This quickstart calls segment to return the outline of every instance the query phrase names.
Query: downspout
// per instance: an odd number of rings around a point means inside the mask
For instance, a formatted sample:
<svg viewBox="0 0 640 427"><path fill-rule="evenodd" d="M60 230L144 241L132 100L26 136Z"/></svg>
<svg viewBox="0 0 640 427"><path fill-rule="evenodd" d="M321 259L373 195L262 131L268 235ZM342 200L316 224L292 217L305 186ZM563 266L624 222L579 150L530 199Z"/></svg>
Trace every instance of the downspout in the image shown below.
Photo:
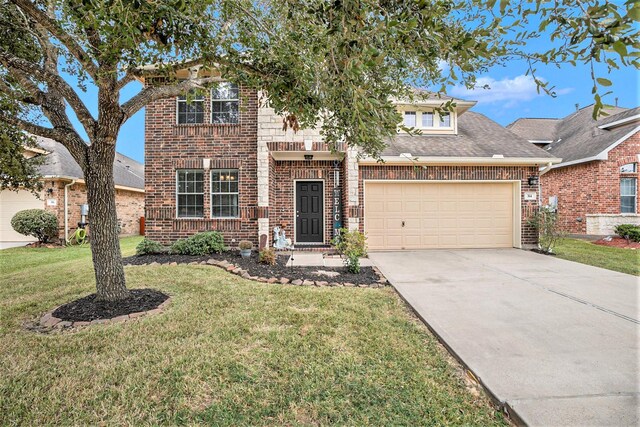
<svg viewBox="0 0 640 427"><path fill-rule="evenodd" d="M68 235L68 230L69 232L68 225L68 188L72 185L76 183L75 179L70 182L64 186L64 226L65 238L65 242L67 242L69 238Z"/></svg>

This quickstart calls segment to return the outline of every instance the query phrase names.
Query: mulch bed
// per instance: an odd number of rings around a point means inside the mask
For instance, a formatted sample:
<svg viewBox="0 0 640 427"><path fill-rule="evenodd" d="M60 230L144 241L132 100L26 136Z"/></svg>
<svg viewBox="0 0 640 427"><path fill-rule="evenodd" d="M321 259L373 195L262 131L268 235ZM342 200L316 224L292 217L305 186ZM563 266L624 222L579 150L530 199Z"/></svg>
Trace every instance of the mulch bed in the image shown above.
<svg viewBox="0 0 640 427"><path fill-rule="evenodd" d="M303 280L332 282L342 284L349 283L359 285L369 285L380 284L380 277L373 267L361 267L361 272L357 274L349 273L345 267L335 267L315 266L311 267L299 266L285 267L290 255L278 255L274 266L258 263L258 254L254 253L250 258L242 258L237 251L230 251L220 254L214 254L203 256L173 255L164 254L158 255L131 256L123 259L124 265L145 265L153 263L164 264L169 264L173 263L184 264L202 263L212 259L220 261L224 260L244 270L251 276L267 278L287 278L291 280ZM318 272L318 271L339 273L339 275L332 277Z"/></svg>
<svg viewBox="0 0 640 427"><path fill-rule="evenodd" d="M80 321L85 322L89 322L100 319L109 319L134 313L144 312L158 308L169 296L159 291L151 289L131 289L129 298L117 302L99 301L96 300L96 294L92 294L61 306L55 310L52 314L55 318L59 318L63 321L74 322Z"/></svg>
<svg viewBox="0 0 640 427"><path fill-rule="evenodd" d="M640 242L628 241L620 236L615 236L610 240L600 239L591 243L598 245L614 247L628 249L640 249Z"/></svg>

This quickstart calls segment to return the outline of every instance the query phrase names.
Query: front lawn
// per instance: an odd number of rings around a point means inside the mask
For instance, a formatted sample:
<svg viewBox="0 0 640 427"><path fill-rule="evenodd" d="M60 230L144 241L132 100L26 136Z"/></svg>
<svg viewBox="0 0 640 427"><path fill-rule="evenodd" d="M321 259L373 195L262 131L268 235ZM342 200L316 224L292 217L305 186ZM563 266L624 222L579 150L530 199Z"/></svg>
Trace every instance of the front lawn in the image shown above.
<svg viewBox="0 0 640 427"><path fill-rule="evenodd" d="M640 252L636 250L596 245L587 241L578 239L566 238L560 240L554 250L559 258L582 263L638 276L640 276Z"/></svg>
<svg viewBox="0 0 640 427"><path fill-rule="evenodd" d="M172 295L172 302L165 313L124 323L93 326L84 330L45 335L24 330L20 324L54 307L94 291L89 248L13 249L0 251L0 425L320 425L335 424L364 425L505 425L505 421L484 396L477 396L466 387L459 368L423 325L414 320L392 289L313 288L253 283L210 266L165 266L125 267L130 288L152 287ZM132 255L139 238L128 238L121 241L125 255Z"/></svg>

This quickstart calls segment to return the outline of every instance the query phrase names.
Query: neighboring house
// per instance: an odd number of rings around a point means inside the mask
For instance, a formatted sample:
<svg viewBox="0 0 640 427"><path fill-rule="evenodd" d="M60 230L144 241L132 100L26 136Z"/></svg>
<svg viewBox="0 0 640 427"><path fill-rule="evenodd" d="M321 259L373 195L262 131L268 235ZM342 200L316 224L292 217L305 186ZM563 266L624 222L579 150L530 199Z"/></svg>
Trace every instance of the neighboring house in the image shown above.
<svg viewBox="0 0 640 427"><path fill-rule="evenodd" d="M7 190L0 192L0 241L4 243L33 241L33 238L16 233L12 228L10 222L16 212L26 209L45 209L56 214L59 224L59 237L64 238L74 232L81 220L81 206L87 203L86 188L81 169L66 148L59 143L50 139L37 137L39 149L27 149L25 156L44 155L46 159L39 169L43 185L39 197L26 190L14 191ZM121 234L139 234L139 220L144 214L144 165L117 152L114 167L114 176L116 192L116 206ZM87 221L91 222L90 212Z"/></svg>
<svg viewBox="0 0 640 427"><path fill-rule="evenodd" d="M522 118L507 126L511 131L539 146L555 157L562 158L562 162L541 173L542 197L543 204L557 205L560 220L567 231L572 233L600 235L612 234L616 225L624 223L640 224L638 190L640 151L640 108L627 109L615 107L604 111L609 114L596 120L592 118L593 106L588 106L562 119L544 119Z"/></svg>
<svg viewBox="0 0 640 427"><path fill-rule="evenodd" d="M329 245L339 225L367 232L369 249L468 248L513 247L537 243L537 234L525 221L538 207L538 176L540 166L560 161L480 114L468 111L475 103L458 100L456 110L441 121L434 109L444 103L443 99L429 99L413 104L398 102L406 123L422 128L423 136L412 136L399 132L382 154L386 163L381 164L370 158L358 159L356 151L342 147L333 153L316 130L284 131L282 119L271 108L259 106L257 90L224 82L204 96L188 101L183 97L156 101L147 106L145 125L146 229L148 238L166 243L206 230L220 230L229 246L245 238L257 243L260 235L266 235L271 243L274 226L283 227L297 248Z"/></svg>

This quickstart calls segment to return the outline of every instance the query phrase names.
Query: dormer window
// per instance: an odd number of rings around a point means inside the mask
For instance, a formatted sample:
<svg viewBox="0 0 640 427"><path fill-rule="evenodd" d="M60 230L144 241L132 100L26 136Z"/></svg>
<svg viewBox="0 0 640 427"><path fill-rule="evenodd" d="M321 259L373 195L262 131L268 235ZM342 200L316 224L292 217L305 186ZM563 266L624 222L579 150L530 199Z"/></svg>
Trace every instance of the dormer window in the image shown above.
<svg viewBox="0 0 640 427"><path fill-rule="evenodd" d="M407 127L412 128L416 126L416 112L414 111L405 111L404 114L404 121L403 123L405 127Z"/></svg>
<svg viewBox="0 0 640 427"><path fill-rule="evenodd" d="M239 124L239 90L237 84L226 82L222 82L212 89L211 94L211 123L216 124Z"/></svg>
<svg viewBox="0 0 640 427"><path fill-rule="evenodd" d="M421 119L422 128L430 128L434 127L434 113L432 112L422 112L421 115L422 121Z"/></svg>
<svg viewBox="0 0 640 427"><path fill-rule="evenodd" d="M441 113L440 114L440 127L447 127L447 128L451 127L451 120L450 113L448 112L443 112Z"/></svg>

